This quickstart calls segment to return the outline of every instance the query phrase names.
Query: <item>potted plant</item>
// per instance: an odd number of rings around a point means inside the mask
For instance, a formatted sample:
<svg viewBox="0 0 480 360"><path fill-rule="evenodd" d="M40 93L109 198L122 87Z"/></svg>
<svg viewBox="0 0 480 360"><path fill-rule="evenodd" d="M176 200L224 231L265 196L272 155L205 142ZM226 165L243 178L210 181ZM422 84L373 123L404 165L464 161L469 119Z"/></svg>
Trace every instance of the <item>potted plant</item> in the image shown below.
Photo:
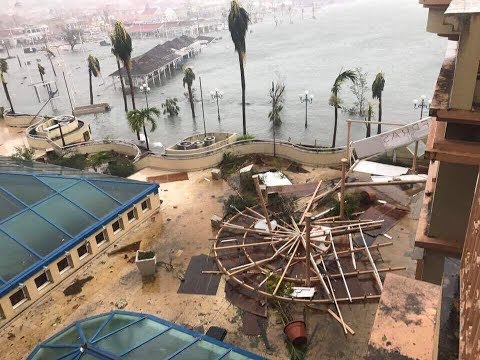
<svg viewBox="0 0 480 360"><path fill-rule="evenodd" d="M155 252L151 251L145 251L137 250L135 262L142 276L150 276L155 274L156 270L156 256Z"/></svg>
<svg viewBox="0 0 480 360"><path fill-rule="evenodd" d="M306 330L306 323L302 320L294 320L292 314L292 303L281 302L280 300L275 299L271 301L281 318L284 326L284 333L287 337L290 343L295 347L305 345L307 341ZM277 291L277 295L285 297L290 297L293 291L291 283L287 282L283 282ZM270 275L270 276L266 283L266 288L268 292L273 293L280 279L278 275Z"/></svg>

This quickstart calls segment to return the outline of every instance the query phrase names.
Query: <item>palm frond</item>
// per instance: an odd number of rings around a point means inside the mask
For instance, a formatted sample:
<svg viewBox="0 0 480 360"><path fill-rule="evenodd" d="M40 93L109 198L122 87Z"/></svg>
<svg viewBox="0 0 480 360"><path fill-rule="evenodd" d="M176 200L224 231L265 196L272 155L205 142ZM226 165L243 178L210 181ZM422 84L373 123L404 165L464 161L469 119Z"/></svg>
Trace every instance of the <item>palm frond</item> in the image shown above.
<svg viewBox="0 0 480 360"><path fill-rule="evenodd" d="M250 17L248 13L244 8L240 6L238 0L232 0L231 5L230 12L228 16L228 24L231 37L235 47L235 51L236 51L243 57L246 52L246 45L245 40L246 34L248 30L248 26L250 22Z"/></svg>
<svg viewBox="0 0 480 360"><path fill-rule="evenodd" d="M37 64L38 70L39 72L42 76L45 75L45 69L41 64Z"/></svg>
<svg viewBox="0 0 480 360"><path fill-rule="evenodd" d="M94 57L93 55L89 55L87 60L88 64L88 68L96 78L97 77L100 75L100 64L98 58Z"/></svg>
<svg viewBox="0 0 480 360"><path fill-rule="evenodd" d="M339 74L335 80L334 84L332 87L331 92L336 95L337 95L340 90L342 84L347 80L354 82L358 79L357 78L355 71L351 70L347 70L339 73Z"/></svg>
<svg viewBox="0 0 480 360"><path fill-rule="evenodd" d="M372 84L372 97L375 99L380 99L382 95L382 93L384 89L385 84L385 80L383 72L379 72L376 76L375 80Z"/></svg>
<svg viewBox="0 0 480 360"><path fill-rule="evenodd" d="M0 59L0 73L8 73L8 64L6 60L2 59Z"/></svg>
<svg viewBox="0 0 480 360"><path fill-rule="evenodd" d="M190 87L195 79L195 75L191 67L185 67L183 70L184 74L183 81L183 86L187 85L187 83Z"/></svg>
<svg viewBox="0 0 480 360"><path fill-rule="evenodd" d="M112 47L114 50L116 56L121 59L124 64L128 63L130 61L133 48L132 47L132 40L130 36L121 22L117 21L114 26L114 29L110 37L112 43Z"/></svg>

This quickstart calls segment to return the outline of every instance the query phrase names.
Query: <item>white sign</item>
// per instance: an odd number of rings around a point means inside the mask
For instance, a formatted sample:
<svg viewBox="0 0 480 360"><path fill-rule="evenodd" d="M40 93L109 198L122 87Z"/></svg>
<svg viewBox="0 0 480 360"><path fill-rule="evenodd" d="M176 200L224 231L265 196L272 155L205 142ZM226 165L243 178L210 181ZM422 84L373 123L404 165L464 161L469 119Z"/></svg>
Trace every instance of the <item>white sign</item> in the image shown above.
<svg viewBox="0 0 480 360"><path fill-rule="evenodd" d="M429 129L431 118L429 117L421 120L384 133L360 140L355 141L351 144L355 150L357 158L361 159L388 151L400 147L405 146L416 141L422 140L428 136Z"/></svg>

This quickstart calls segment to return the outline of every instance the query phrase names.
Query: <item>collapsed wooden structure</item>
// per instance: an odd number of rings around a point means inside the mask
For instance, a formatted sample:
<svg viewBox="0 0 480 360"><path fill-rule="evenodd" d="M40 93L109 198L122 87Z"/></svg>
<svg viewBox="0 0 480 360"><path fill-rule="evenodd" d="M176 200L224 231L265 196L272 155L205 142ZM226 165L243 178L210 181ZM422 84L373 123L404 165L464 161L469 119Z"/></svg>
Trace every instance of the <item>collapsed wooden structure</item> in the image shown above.
<svg viewBox="0 0 480 360"><path fill-rule="evenodd" d="M254 176L255 187L260 200L260 206L239 211L230 219L222 224L214 243L212 250L219 269L230 280L269 299L307 304L331 304L335 306L337 313L328 312L342 324L345 333L354 333L344 321L338 304L342 302L364 301L372 299L379 299L382 291L382 280L380 274L391 271L404 270L404 267L387 268L377 267L376 261L380 248L393 245L391 241L368 246L365 231L379 228L384 220L346 220L338 216L324 218L323 214L313 215L310 211L314 203L323 199L340 188L344 198L345 180L345 172L343 172L342 181L331 189L318 194L321 187L321 181L307 203L299 222L290 216L285 220L285 214L278 214L268 208L256 176Z"/></svg>

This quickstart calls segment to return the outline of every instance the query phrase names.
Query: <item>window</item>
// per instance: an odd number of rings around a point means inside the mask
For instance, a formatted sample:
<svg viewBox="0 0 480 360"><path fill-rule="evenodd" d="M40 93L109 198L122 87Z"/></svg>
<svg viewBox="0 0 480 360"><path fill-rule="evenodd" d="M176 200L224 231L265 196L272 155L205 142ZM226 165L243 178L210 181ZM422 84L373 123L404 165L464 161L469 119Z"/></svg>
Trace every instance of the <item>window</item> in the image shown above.
<svg viewBox="0 0 480 360"><path fill-rule="evenodd" d="M60 273L62 273L68 270L71 266L67 255L63 259L58 262L57 261L57 266Z"/></svg>
<svg viewBox="0 0 480 360"><path fill-rule="evenodd" d="M127 213L127 216L129 223L133 222L136 218L135 210L133 209L131 210Z"/></svg>
<svg viewBox="0 0 480 360"><path fill-rule="evenodd" d="M89 248L89 244L87 241L86 243L77 248L77 253L80 259L84 258L85 257L90 253Z"/></svg>
<svg viewBox="0 0 480 360"><path fill-rule="evenodd" d="M14 309L15 308L19 306L28 300L26 289L22 286L21 288L14 293L9 297L11 303Z"/></svg>
<svg viewBox="0 0 480 360"><path fill-rule="evenodd" d="M50 278L47 270L40 275L34 279L34 281L38 290L40 290L47 286L49 283L50 285Z"/></svg>
<svg viewBox="0 0 480 360"><path fill-rule="evenodd" d="M114 234L120 232L122 228L121 219L120 219L116 221L112 224L112 229L114 233Z"/></svg>
<svg viewBox="0 0 480 360"><path fill-rule="evenodd" d="M147 211L149 208L149 203L148 199L146 200L144 200L141 204L141 208L143 212Z"/></svg>
<svg viewBox="0 0 480 360"><path fill-rule="evenodd" d="M95 236L96 244L99 246L106 242L105 232L103 231L102 231Z"/></svg>

